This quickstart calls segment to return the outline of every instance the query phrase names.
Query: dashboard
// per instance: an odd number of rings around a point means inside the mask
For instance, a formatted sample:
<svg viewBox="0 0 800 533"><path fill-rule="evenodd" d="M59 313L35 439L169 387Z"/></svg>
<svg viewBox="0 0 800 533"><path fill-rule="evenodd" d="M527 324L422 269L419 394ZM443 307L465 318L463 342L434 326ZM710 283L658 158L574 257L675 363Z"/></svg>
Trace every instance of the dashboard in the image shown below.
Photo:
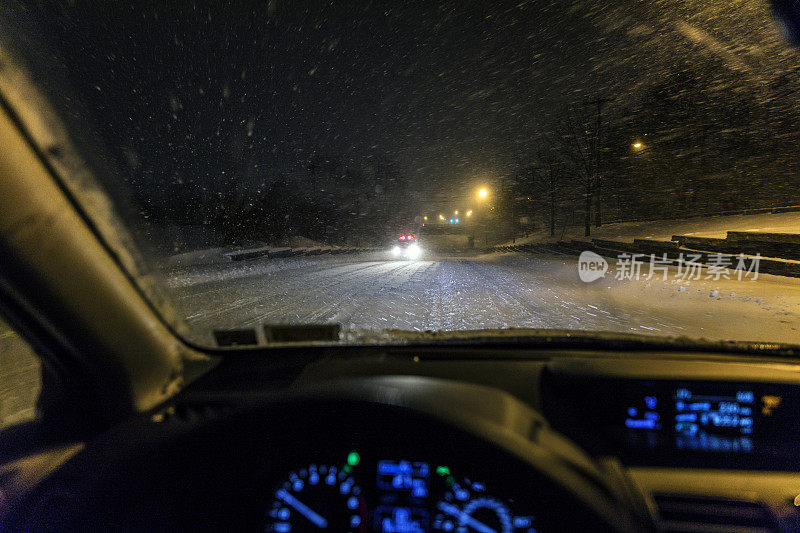
<svg viewBox="0 0 800 533"><path fill-rule="evenodd" d="M788 360L705 354L562 351L419 350L412 347L375 353L337 353L292 367L254 355L233 356L191 386L163 410L123 426L94 441L38 488L20 512L21 524L52 525L93 523L99 530L119 525L129 530L221 529L286 533L310 531L412 533L432 531L526 533L556 531L800 531L800 365Z"/></svg>
<svg viewBox="0 0 800 533"><path fill-rule="evenodd" d="M37 530L220 530L282 532L313 531L407 533L445 531L494 533L533 533L559 531L635 531L631 500L607 477L624 483L624 478L599 468L579 449L548 429L540 414L504 391L474 384L417 376L375 376L329 380L268 392L263 389L251 396L240 386L235 394L217 391L209 384L158 412L124 424L94 440L40 485L0 526L0 531Z"/></svg>
<svg viewBox="0 0 800 533"><path fill-rule="evenodd" d="M503 357L489 351L442 351L406 357L385 357L378 362L360 358L325 361L307 368L300 382L340 376L368 376L383 372L441 377L496 387L518 398L541 414L551 429L573 441L595 461L616 460L641 493L660 528L667 531L800 531L800 365L788 359L673 352L618 353L585 351L531 352L505 353Z"/></svg>

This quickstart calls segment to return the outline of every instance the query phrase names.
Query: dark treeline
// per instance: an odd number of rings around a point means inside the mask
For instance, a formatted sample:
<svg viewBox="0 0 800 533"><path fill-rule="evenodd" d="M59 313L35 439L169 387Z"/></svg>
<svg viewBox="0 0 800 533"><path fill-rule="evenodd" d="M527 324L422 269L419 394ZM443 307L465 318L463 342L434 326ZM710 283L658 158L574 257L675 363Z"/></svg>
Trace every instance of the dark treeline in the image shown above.
<svg viewBox="0 0 800 533"><path fill-rule="evenodd" d="M687 62L676 64L670 77L646 86L634 106L617 99L594 99L564 109L555 117L553 129L534 140L529 160L504 179L504 210L518 223L525 216L536 231L553 228L554 233L565 226L583 225L589 233L592 227L607 222L667 218L680 218L800 204L796 192L800 184L800 136L798 132L799 96L778 79L755 90L744 87L733 71L726 77L716 70L713 82Z"/></svg>
<svg viewBox="0 0 800 533"><path fill-rule="evenodd" d="M407 178L391 163L362 164L348 163L338 159L320 157L310 160L305 166L293 172L263 177L255 175L244 181L241 176L204 182L201 187L182 183L173 184L172 194L159 203L153 195L142 195L136 201L153 227L175 226L178 236L168 245L175 251L203 245L229 245L255 243L281 244L298 237L335 245L374 245L382 243L386 237L413 217ZM200 236L193 239L182 228L195 227Z"/></svg>

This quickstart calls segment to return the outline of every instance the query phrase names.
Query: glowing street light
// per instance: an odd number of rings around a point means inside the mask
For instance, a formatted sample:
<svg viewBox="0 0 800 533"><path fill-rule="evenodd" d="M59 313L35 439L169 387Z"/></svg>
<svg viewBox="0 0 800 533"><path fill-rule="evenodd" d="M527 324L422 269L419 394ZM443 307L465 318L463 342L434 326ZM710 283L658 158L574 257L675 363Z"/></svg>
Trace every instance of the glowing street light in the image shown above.
<svg viewBox="0 0 800 533"><path fill-rule="evenodd" d="M485 188L481 188L478 192L477 194L478 198L482 199L486 199L488 196L488 190Z"/></svg>
<svg viewBox="0 0 800 533"><path fill-rule="evenodd" d="M466 216L469 217L472 215L472 210L470 210L466 212Z"/></svg>
<svg viewBox="0 0 800 533"><path fill-rule="evenodd" d="M458 209L457 211L456 209L454 212L455 215L458 215L459 213Z"/></svg>
<svg viewBox="0 0 800 533"><path fill-rule="evenodd" d="M439 215L439 219L442 221L446 220L445 219L444 215L440 214Z"/></svg>
<svg viewBox="0 0 800 533"><path fill-rule="evenodd" d="M427 221L428 219L427 215L426 217L425 215L423 218L424 221Z"/></svg>
<svg viewBox="0 0 800 533"><path fill-rule="evenodd" d="M632 146L634 149L638 150L642 149L643 145L641 142L637 141L633 143Z"/></svg>

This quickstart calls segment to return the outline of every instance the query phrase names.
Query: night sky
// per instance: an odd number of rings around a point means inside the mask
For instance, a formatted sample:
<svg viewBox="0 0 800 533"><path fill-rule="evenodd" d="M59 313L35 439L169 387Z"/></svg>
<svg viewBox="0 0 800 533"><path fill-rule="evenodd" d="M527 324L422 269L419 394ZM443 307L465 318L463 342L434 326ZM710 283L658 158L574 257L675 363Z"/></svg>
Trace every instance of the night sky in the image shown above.
<svg viewBox="0 0 800 533"><path fill-rule="evenodd" d="M120 162L123 178L154 195L169 194L171 184L212 189L227 181L256 182L304 169L310 159L332 157L359 164L380 161L397 162L424 198L464 194L478 183L492 182L529 159L536 136L551 129L554 118L564 107L584 105L593 98L611 98L607 120L617 120L636 104L642 86L662 78L678 56L702 64L711 83L720 71L735 71L744 91L755 91L793 70L795 54L780 42L764 1L706 2L699 0L631 0L626 2L516 1L301 2L272 0L253 3L188 4L185 9L147 6L142 2L121 10L83 1L59 7L12 8L19 28L43 46L42 56L59 68L81 105L70 100L74 114L85 114Z"/></svg>

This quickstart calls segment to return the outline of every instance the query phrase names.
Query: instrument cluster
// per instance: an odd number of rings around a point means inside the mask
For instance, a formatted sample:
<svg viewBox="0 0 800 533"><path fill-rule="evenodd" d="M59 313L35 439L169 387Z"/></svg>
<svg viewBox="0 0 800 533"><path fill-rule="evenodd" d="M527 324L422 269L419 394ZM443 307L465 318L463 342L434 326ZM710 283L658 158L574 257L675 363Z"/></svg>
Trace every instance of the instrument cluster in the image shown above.
<svg viewBox="0 0 800 533"><path fill-rule="evenodd" d="M371 532L394 533L419 533L431 531L497 533L531 533L539 531L535 516L512 498L498 496L486 484L464 472L457 471L452 465L411 458L363 458L358 451L352 450L337 461L302 465L285 476L271 494L265 509L265 531L281 533L325 531L361 533Z"/></svg>

